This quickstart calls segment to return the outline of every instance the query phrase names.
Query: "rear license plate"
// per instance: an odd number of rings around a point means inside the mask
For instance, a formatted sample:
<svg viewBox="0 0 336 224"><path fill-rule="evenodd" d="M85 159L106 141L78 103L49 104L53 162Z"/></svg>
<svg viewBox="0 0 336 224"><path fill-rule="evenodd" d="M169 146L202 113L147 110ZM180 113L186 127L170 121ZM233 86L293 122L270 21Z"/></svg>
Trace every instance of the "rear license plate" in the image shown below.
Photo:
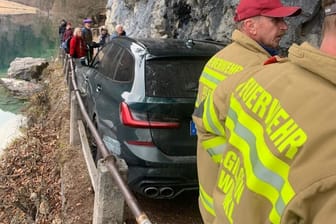
<svg viewBox="0 0 336 224"><path fill-rule="evenodd" d="M195 124L193 121L190 121L190 136L196 136L197 132Z"/></svg>

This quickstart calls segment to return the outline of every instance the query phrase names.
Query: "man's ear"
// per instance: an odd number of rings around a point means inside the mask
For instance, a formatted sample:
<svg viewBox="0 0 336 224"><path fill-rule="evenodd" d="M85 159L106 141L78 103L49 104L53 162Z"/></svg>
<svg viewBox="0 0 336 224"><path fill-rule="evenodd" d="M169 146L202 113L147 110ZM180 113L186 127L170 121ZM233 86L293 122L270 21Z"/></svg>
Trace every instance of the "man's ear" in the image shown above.
<svg viewBox="0 0 336 224"><path fill-rule="evenodd" d="M257 33L257 24L255 19L253 18L248 18L243 21L243 28L247 34L252 35L250 36L255 36Z"/></svg>

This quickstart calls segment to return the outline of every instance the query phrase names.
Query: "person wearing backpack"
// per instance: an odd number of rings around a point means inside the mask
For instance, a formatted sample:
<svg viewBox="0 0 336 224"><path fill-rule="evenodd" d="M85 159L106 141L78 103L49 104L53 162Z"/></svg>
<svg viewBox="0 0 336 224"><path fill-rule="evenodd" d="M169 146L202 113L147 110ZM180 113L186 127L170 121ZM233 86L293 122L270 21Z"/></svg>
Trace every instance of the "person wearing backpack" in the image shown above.
<svg viewBox="0 0 336 224"><path fill-rule="evenodd" d="M70 44L70 40L73 35L73 33L72 24L69 22L67 22L66 30L65 30L62 40L62 47L66 53L69 53L70 47L69 49Z"/></svg>

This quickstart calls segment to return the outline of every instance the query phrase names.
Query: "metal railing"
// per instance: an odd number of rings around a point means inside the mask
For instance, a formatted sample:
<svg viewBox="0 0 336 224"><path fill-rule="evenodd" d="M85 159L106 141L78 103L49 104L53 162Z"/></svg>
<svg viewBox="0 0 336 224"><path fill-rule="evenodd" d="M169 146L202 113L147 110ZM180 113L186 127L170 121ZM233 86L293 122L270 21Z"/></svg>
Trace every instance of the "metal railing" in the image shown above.
<svg viewBox="0 0 336 224"><path fill-rule="evenodd" d="M104 164L107 168L111 174L113 179L121 191L128 206L131 212L135 218L138 224L151 224L151 223L144 211L140 208L136 199L128 187L127 183L123 179L116 166L116 159L114 155L110 154L98 133L95 126L91 120L85 108L77 86L76 80L75 67L73 59L67 54L64 56L63 67L63 71L70 91L74 92L78 104L81 112L81 114L85 121L87 126L96 142L97 146L97 150L100 150L104 160Z"/></svg>

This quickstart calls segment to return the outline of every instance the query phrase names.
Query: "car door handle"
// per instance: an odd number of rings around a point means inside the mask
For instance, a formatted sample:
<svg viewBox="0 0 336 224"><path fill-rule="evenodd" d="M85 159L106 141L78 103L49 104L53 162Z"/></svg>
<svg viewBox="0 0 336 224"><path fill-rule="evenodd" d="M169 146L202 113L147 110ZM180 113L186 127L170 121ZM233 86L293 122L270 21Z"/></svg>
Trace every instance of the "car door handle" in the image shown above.
<svg viewBox="0 0 336 224"><path fill-rule="evenodd" d="M97 93L101 91L102 89L101 85L97 85L96 90Z"/></svg>

